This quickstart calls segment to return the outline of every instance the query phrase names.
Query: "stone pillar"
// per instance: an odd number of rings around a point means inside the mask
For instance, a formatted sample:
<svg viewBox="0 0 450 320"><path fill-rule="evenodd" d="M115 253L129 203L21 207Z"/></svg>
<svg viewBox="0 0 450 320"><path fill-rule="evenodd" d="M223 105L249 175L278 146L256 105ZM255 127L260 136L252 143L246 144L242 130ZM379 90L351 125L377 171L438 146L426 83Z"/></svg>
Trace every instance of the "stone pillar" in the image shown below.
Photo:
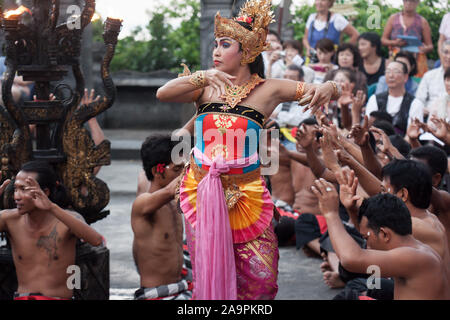
<svg viewBox="0 0 450 320"><path fill-rule="evenodd" d="M284 40L289 40L293 39L294 32L292 27L288 25L291 21L292 20L292 16L290 12L290 8L292 3L292 0L284 0L284 6L283 15L281 23L281 32L280 36L284 42ZM271 29L275 30L275 31L279 32L278 28L279 24L280 14L280 10L277 10L277 12L275 12L277 22L271 25Z"/></svg>

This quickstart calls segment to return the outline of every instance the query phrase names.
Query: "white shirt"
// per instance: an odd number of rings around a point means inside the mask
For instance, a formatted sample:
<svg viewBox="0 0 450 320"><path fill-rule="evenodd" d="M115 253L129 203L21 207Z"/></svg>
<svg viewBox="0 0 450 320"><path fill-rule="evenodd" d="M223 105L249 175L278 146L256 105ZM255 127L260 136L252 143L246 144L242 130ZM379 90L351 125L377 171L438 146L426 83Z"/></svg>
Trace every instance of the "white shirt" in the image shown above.
<svg viewBox="0 0 450 320"><path fill-rule="evenodd" d="M276 120L280 127L285 127L287 126L296 127L305 119L312 117L310 110L304 112L303 107L299 106L298 101L294 101L289 103L290 102L279 104L274 111L277 115ZM284 109L283 107L284 104Z"/></svg>
<svg viewBox="0 0 450 320"><path fill-rule="evenodd" d="M347 26L349 23L349 21L345 19L345 17L340 14L336 13L335 13L331 15L330 19L330 23L333 22L335 27L338 32L342 32ZM326 26L327 21L317 20L315 19L317 15L317 13L312 13L308 18L307 23L306 21L306 26L308 30L311 30L311 25L314 21L314 28L318 31L319 31L323 30Z"/></svg>
<svg viewBox="0 0 450 320"><path fill-rule="evenodd" d="M450 39L450 12L445 15L444 16L440 25L439 32L440 34L444 35L446 41Z"/></svg>
<svg viewBox="0 0 450 320"><path fill-rule="evenodd" d="M421 121L423 121L423 104L419 99L414 99L412 103L409 111L408 124L409 125L412 119L416 118ZM398 97L394 97L389 94L388 98L386 111L393 117L400 111L401 104L403 99L403 96ZM369 116L374 111L378 111L379 109L377 104L376 95L372 95L369 99L366 108L366 115Z"/></svg>
<svg viewBox="0 0 450 320"><path fill-rule="evenodd" d="M431 122L430 119L432 115L448 120L450 117L450 106L449 102L450 100L450 96L446 93L445 93L438 98L432 101L431 100L429 111L430 116L428 120L429 124Z"/></svg>
<svg viewBox="0 0 450 320"><path fill-rule="evenodd" d="M446 92L444 81L444 70L442 66L431 70L425 73L419 85L415 95L417 99L421 100L425 107L428 110L430 102L434 100Z"/></svg>
<svg viewBox="0 0 450 320"><path fill-rule="evenodd" d="M313 81L315 72L311 68L301 65L305 61L298 55L296 55L293 59L293 64L295 64L300 67L301 67L304 73L304 81L307 83L312 83ZM271 78L283 79L284 78L284 74L287 68L287 67L282 59L280 59L273 63L271 70Z"/></svg>

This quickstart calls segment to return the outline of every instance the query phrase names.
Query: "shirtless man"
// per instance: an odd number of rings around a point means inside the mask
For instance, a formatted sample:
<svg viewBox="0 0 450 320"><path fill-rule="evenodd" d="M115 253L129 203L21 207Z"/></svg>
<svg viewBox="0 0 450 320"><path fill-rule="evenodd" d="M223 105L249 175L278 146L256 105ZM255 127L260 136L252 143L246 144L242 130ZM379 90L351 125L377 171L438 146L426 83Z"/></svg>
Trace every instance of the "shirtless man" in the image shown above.
<svg viewBox="0 0 450 320"><path fill-rule="evenodd" d="M25 164L17 175L14 184L14 198L17 208L0 211L0 231L5 232L11 244L14 264L16 269L18 288L15 296L15 300L47 300L72 299L74 293L67 285L68 277L67 268L75 264L76 244L78 237L94 246L101 246L104 238L92 228L84 222L83 217L77 213L65 210L60 207L65 201L64 187L57 181L57 177L50 165L45 162L33 161Z"/></svg>
<svg viewBox="0 0 450 320"><path fill-rule="evenodd" d="M446 231L443 225L436 216L427 210L430 205L432 194L432 180L431 175L424 163L411 160L394 160L384 167L382 172L383 178L383 187L386 192L393 194L403 200L410 212L412 219L412 233L415 238L435 250L443 260L447 267L448 280L450 281L450 256ZM410 172L414 172L413 176Z"/></svg>
<svg viewBox="0 0 450 320"><path fill-rule="evenodd" d="M319 241L322 231L324 231L325 221L320 213L317 200L310 188L316 178L312 166L317 165L320 145L317 139L316 132L316 128L317 122L312 119L306 119L300 125L296 138L298 142L297 149L301 153L290 151L291 160L292 182L295 194L294 205L294 209L302 214L296 221L296 231L297 249L303 248L307 255L320 255L320 245ZM302 160L302 153L306 153L306 161Z"/></svg>
<svg viewBox="0 0 450 320"><path fill-rule="evenodd" d="M141 149L141 155L143 163L143 167L148 179L151 183L149 190L138 196L133 204L131 216L131 224L134 235L133 248L133 254L140 276L140 287L135 294L135 299L142 300L182 300L190 299L192 295L188 282L182 278L183 254L183 224L182 217L177 211L176 204L174 200L178 179L176 179L182 172L184 164L175 165L171 159L171 151L175 144L168 135L154 135L147 138Z"/></svg>
<svg viewBox="0 0 450 320"><path fill-rule="evenodd" d="M395 300L406 299L410 300L439 299L450 299L450 288L445 264L442 258L428 246L417 240L412 235L412 221L407 206L398 198L390 194L379 194L364 201L359 210L359 228L362 235L367 241L367 249L362 249L345 230L338 213L339 197L333 185L323 179L316 180L312 190L318 198L320 210L326 219L332 244L344 268L354 273L367 273L370 266L378 266L381 278L393 277L395 282L394 295Z"/></svg>
<svg viewBox="0 0 450 320"><path fill-rule="evenodd" d="M443 150L431 145L427 145L418 148L412 149L408 157L413 160L420 161L428 167L432 174L432 180L433 188L430 208L429 206L429 211L436 215L446 229L448 244L450 248L450 195L447 191L439 189L442 179L447 171L448 169L447 155Z"/></svg>

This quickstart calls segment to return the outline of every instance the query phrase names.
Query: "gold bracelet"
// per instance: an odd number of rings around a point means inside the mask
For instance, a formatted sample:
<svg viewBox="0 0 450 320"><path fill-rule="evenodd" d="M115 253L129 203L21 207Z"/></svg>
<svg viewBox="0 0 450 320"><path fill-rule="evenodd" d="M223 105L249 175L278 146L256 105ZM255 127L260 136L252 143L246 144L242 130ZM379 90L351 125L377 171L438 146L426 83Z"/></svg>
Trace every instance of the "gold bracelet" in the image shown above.
<svg viewBox="0 0 450 320"><path fill-rule="evenodd" d="M330 83L333 87L333 93L331 99L336 100L341 96L341 90L339 86L338 86L336 82L332 81L328 81L325 83Z"/></svg>
<svg viewBox="0 0 450 320"><path fill-rule="evenodd" d="M301 99L304 93L305 82L298 82L297 85L296 89L296 93L293 101L296 101Z"/></svg>
<svg viewBox="0 0 450 320"><path fill-rule="evenodd" d="M206 76L205 78L206 71L197 71L190 76L189 82L197 89L205 87L207 83L206 80Z"/></svg>

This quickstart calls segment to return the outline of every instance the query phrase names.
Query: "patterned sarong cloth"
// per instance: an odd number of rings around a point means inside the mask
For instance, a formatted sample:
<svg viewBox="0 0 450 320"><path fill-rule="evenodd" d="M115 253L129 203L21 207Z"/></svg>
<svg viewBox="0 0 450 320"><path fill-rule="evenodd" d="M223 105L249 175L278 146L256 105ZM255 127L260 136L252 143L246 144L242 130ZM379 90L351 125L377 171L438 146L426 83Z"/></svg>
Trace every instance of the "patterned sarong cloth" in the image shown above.
<svg viewBox="0 0 450 320"><path fill-rule="evenodd" d="M17 293L17 291L14 295L14 300L63 300L67 301L69 300L73 300L73 298L71 299L60 298L56 297L52 297L46 296L40 293Z"/></svg>
<svg viewBox="0 0 450 320"><path fill-rule="evenodd" d="M234 256L236 265L237 283L237 300L273 300L278 292L278 288L277 281L279 256L277 238L271 225L270 225L261 236L251 241L244 243L236 243L233 245L234 249ZM195 253L195 232L190 224L186 222L186 233L188 246L191 253L190 257L194 267ZM194 283L195 285L195 269L193 269Z"/></svg>
<svg viewBox="0 0 450 320"><path fill-rule="evenodd" d="M190 300L192 297L192 287L189 282L184 279L176 283L171 284L163 285L153 288L142 288L138 289L135 293L135 300Z"/></svg>

